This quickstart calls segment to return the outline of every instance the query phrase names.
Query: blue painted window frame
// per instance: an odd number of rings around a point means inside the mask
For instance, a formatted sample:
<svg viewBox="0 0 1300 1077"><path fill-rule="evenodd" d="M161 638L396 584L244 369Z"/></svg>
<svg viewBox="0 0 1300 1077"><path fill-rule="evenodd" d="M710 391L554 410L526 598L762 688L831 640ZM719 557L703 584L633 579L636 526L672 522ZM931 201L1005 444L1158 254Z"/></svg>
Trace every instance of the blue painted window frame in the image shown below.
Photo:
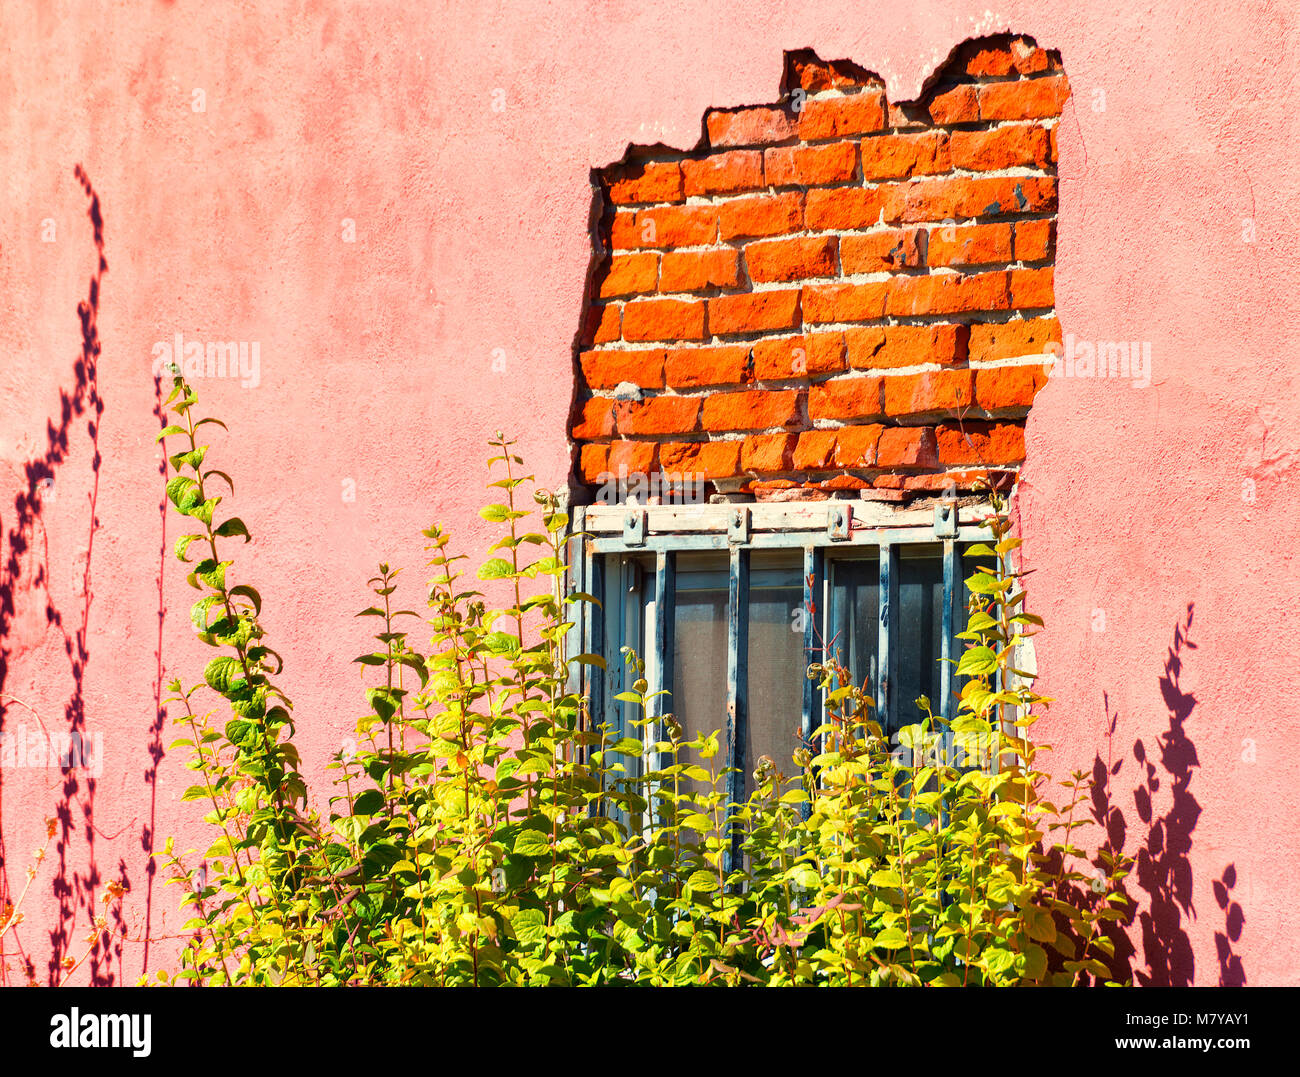
<svg viewBox="0 0 1300 1077"><path fill-rule="evenodd" d="M606 722L619 736L638 735L645 743L647 767L657 769L650 746L662 736L654 724L637 734L630 721L641 716L615 696L630 689L633 676L618 650L624 641L634 646L645 661L653 717L670 712L673 685L673 626L681 556L707 551L727 556L727 707L719 722L723 727L723 766L737 769L728 792L732 801L743 801L745 741L748 729L748 614L751 586L768 570L762 562L770 550L793 554L801 563L804 617L803 648L805 664L821 661L821 640L853 649L860 626L852 624L848 608L849 570L873 563L878 594L875 651L878 672L870 685L884 729L891 733L917 717L902 717L912 700L901 700L897 685L902 664L899 590L905 560L922 553L940 558L942 582L940 643L941 675L933 712L949 719L955 717L958 687L955 675L966 600L962 548L991 540L991 533L977 522L957 523L958 506L947 502L929 523L894 526L887 514L878 515L874 526L853 527L850 502L822 502L822 521L810 510L808 526L758 531L722 525L656 529L650 524L658 506L588 506L575 509L569 550L572 586L602 599L600 603L583 603L569 642L569 652L603 655L607 666L576 665L572 690L585 694L594 726ZM814 681L803 679L801 727L805 743L822 721L822 698ZM587 529L594 513L603 516L604 529ZM609 519L618 513L624 530L609 530ZM677 508L672 517L679 525L691 510ZM978 506L960 512L969 521L981 514ZM830 525L838 510L843 528Z"/></svg>

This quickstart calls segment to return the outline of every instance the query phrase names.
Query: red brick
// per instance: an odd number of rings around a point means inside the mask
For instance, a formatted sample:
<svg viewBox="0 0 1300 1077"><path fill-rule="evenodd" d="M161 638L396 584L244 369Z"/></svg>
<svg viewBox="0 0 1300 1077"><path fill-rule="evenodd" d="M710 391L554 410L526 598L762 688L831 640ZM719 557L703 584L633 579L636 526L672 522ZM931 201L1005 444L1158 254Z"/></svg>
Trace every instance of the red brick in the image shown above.
<svg viewBox="0 0 1300 1077"><path fill-rule="evenodd" d="M875 467L877 458L877 447L885 428L877 424L870 425L852 425L841 428L838 433L834 458L836 467L861 469Z"/></svg>
<svg viewBox="0 0 1300 1077"><path fill-rule="evenodd" d="M683 178L677 162L632 162L606 171L610 202L616 204L681 201L683 195Z"/></svg>
<svg viewBox="0 0 1300 1077"><path fill-rule="evenodd" d="M924 276L899 276L891 280L887 309L889 315L914 315L1007 309L1009 302L1006 272L992 272L972 275L954 274L939 274Z"/></svg>
<svg viewBox="0 0 1300 1077"><path fill-rule="evenodd" d="M742 282L738 251L729 248L706 251L672 251L664 254L659 280L659 291L667 293L688 292L711 288L730 288L739 286Z"/></svg>
<svg viewBox="0 0 1300 1077"><path fill-rule="evenodd" d="M832 466L838 430L812 430L800 434L792 458L793 469L798 471L826 469Z"/></svg>
<svg viewBox="0 0 1300 1077"><path fill-rule="evenodd" d="M722 203L718 208L722 241L741 237L760 237L797 231L803 227L803 200L800 194L789 193L780 195L738 199Z"/></svg>
<svg viewBox="0 0 1300 1077"><path fill-rule="evenodd" d="M927 263L930 267L1003 263L1012 261L1012 226L1009 222L996 224L935 228L930 230L927 247Z"/></svg>
<svg viewBox="0 0 1300 1077"><path fill-rule="evenodd" d="M929 221L1031 212L1055 211L1057 199L1055 179L1047 177L954 177L915 182L904 187L895 195L881 195L886 220Z"/></svg>
<svg viewBox="0 0 1300 1077"><path fill-rule="evenodd" d="M683 443L667 442L659 444L659 458L661 470L672 474L701 475L706 479L726 478L736 476L739 472L740 440L735 441Z"/></svg>
<svg viewBox="0 0 1300 1077"><path fill-rule="evenodd" d="M935 433L931 427L894 427L883 430L877 448L877 466L884 468L912 467L927 468L937 467L938 462Z"/></svg>
<svg viewBox="0 0 1300 1077"><path fill-rule="evenodd" d="M835 236L801 237L768 240L749 244L745 249L745 258L751 280L762 283L787 281L836 275L837 268L838 240Z"/></svg>
<svg viewBox="0 0 1300 1077"><path fill-rule="evenodd" d="M718 297L708 300L709 329L713 335L724 335L793 329L798 322L800 292L796 290L769 291Z"/></svg>
<svg viewBox="0 0 1300 1077"><path fill-rule="evenodd" d="M847 330L845 336L850 364L854 369L877 369L898 368L936 363L947 364L964 361L967 357L968 326L963 325L938 324L922 326L894 326Z"/></svg>
<svg viewBox="0 0 1300 1077"><path fill-rule="evenodd" d="M974 171L990 171L1014 167L1047 168L1050 158L1050 143L1048 131L1042 127L1017 125L982 131L958 131L952 133L950 145L953 167Z"/></svg>
<svg viewBox="0 0 1300 1077"><path fill-rule="evenodd" d="M697 470L709 479L733 477L740 474L739 464L741 445L739 440L709 442L701 445L697 460Z"/></svg>
<svg viewBox="0 0 1300 1077"><path fill-rule="evenodd" d="M617 440L609 444L608 471L613 474L647 475L655 472L657 459L657 446L655 442L622 440Z"/></svg>
<svg viewBox="0 0 1300 1077"><path fill-rule="evenodd" d="M828 491L841 490L871 490L871 481L844 474L816 483L819 489Z"/></svg>
<svg viewBox="0 0 1300 1077"><path fill-rule="evenodd" d="M929 112L932 122L937 125L950 125L962 123L975 122L979 120L979 104L977 87L970 85L962 85L937 95L933 98L929 106Z"/></svg>
<svg viewBox="0 0 1300 1077"><path fill-rule="evenodd" d="M742 468L747 471L766 472L790 471L792 458L797 436L793 434L764 434L745 437L742 450Z"/></svg>
<svg viewBox="0 0 1300 1077"><path fill-rule="evenodd" d="M975 324L970 327L969 359L980 362L1006 358L1047 354L1046 349L1049 343L1061 341L1060 323L1054 318L1035 318L992 324Z"/></svg>
<svg viewBox="0 0 1300 1077"><path fill-rule="evenodd" d="M1025 366L982 368L976 372L976 399L980 408L990 412L1005 409L1030 407L1036 394L1046 381L1046 375L1042 364Z"/></svg>
<svg viewBox="0 0 1300 1077"><path fill-rule="evenodd" d="M831 229L852 229L866 227L878 223L885 205L887 193L881 189L844 188L820 189L808 191L805 203L804 218L807 227L814 230Z"/></svg>
<svg viewBox="0 0 1300 1077"><path fill-rule="evenodd" d="M659 255L651 252L612 256L607 273L600 284L599 294L602 298L655 291L658 274Z"/></svg>
<svg viewBox="0 0 1300 1077"><path fill-rule="evenodd" d="M960 488L962 484L957 481L958 473L941 473L917 474L902 476L902 488L910 494L919 493L939 494L951 490L955 487Z"/></svg>
<svg viewBox="0 0 1300 1077"><path fill-rule="evenodd" d="M829 499L829 494L812 486L805 485L789 480L755 480L742 487L742 491L752 494L757 501L782 503L824 501Z"/></svg>
<svg viewBox="0 0 1300 1077"><path fill-rule="evenodd" d="M965 73L976 78L1006 76L1014 70L1014 60L1008 48L1001 46L991 46L975 51L965 65Z"/></svg>
<svg viewBox="0 0 1300 1077"><path fill-rule="evenodd" d="M854 369L868 369L884 365L876 359L883 353L886 340L886 331L883 325L845 330L844 334L849 365Z"/></svg>
<svg viewBox="0 0 1300 1077"><path fill-rule="evenodd" d="M919 242L923 230L917 229L881 231L842 237L840 245L841 266L844 274L887 272L906 267L917 267L923 264Z"/></svg>
<svg viewBox="0 0 1300 1077"><path fill-rule="evenodd" d="M900 417L958 410L970 406L973 401L974 372L969 370L941 370L917 374L892 376L884 379L884 411L890 417Z"/></svg>
<svg viewBox="0 0 1300 1077"><path fill-rule="evenodd" d="M800 400L802 393L797 390L753 390L744 392L716 393L704 399L703 422L705 428L712 432L738 430L758 430L786 426L797 426L800 422Z"/></svg>
<svg viewBox="0 0 1300 1077"><path fill-rule="evenodd" d="M606 398L591 398L583 404L580 419L574 424L570 435L576 440L584 440L596 438L608 438L614 434L614 414L613 409L614 401Z"/></svg>
<svg viewBox="0 0 1300 1077"><path fill-rule="evenodd" d="M1058 126L1051 127L1050 134L1050 161L1054 164L1059 163L1058 148Z"/></svg>
<svg viewBox="0 0 1300 1077"><path fill-rule="evenodd" d="M990 84L981 87L979 93L980 118L987 121L1055 118L1059 116L1069 95L1068 80L1062 75Z"/></svg>
<svg viewBox="0 0 1300 1077"><path fill-rule="evenodd" d="M1038 269L1022 269L1009 271L1011 304L1017 308L1048 308L1054 306L1054 271L1052 266Z"/></svg>
<svg viewBox="0 0 1300 1077"><path fill-rule="evenodd" d="M672 350L667 353L665 375L667 384L674 387L685 387L741 383L747 379L749 359L749 346L730 346Z"/></svg>
<svg viewBox="0 0 1300 1077"><path fill-rule="evenodd" d="M714 242L717 235L718 221L716 208L711 206L677 206L642 210L637 213L635 226L637 246L648 247L673 247L706 245Z"/></svg>
<svg viewBox="0 0 1300 1077"><path fill-rule="evenodd" d="M939 464L946 466L979 464L990 465L1008 465L1021 463L1025 458L1023 425L1015 423L996 423L977 421L969 421L959 424L943 424L936 429Z"/></svg>
<svg viewBox="0 0 1300 1077"><path fill-rule="evenodd" d="M649 299L630 302L624 306L622 329L624 339L630 341L654 341L699 340L704 337L704 302L696 300L660 299Z"/></svg>
<svg viewBox="0 0 1300 1077"><path fill-rule="evenodd" d="M797 85L809 93L834 88L842 89L861 86L876 85L876 81L847 61L822 61L810 50L801 50L787 54L788 74L788 84Z"/></svg>
<svg viewBox="0 0 1300 1077"><path fill-rule="evenodd" d="M661 350L639 351L588 351L580 354L580 363L586 383L593 389L612 389L622 382L631 382L643 388L662 388L664 384L664 365L665 353Z"/></svg>
<svg viewBox="0 0 1300 1077"><path fill-rule="evenodd" d="M766 150L764 157L765 180L768 185L775 186L801 185L808 186L831 184L850 181L857 177L858 146L852 142L837 142L818 145L779 147Z"/></svg>
<svg viewBox="0 0 1300 1077"><path fill-rule="evenodd" d="M1021 74L1031 74L1049 70L1060 70L1060 64L1044 50L1032 44L1025 38L1016 38L1010 44L1017 72Z"/></svg>
<svg viewBox="0 0 1300 1077"><path fill-rule="evenodd" d="M642 246L640 233L636 226L636 210L620 210L615 214L610 231L610 243L612 248L616 250L637 248Z"/></svg>
<svg viewBox="0 0 1300 1077"><path fill-rule="evenodd" d="M593 304L587 311L581 342L583 346L610 342L619 338L621 327L621 317L622 307L618 304L599 305Z"/></svg>
<svg viewBox="0 0 1300 1077"><path fill-rule="evenodd" d="M658 445L660 468L665 472L673 474L689 474L695 471L701 443L663 442Z"/></svg>
<svg viewBox="0 0 1300 1077"><path fill-rule="evenodd" d="M889 128L895 130L920 130L929 126L928 122L921 119L918 108L914 103L901 104L890 102L888 106L888 113L887 120Z"/></svg>
<svg viewBox="0 0 1300 1077"><path fill-rule="evenodd" d="M796 124L790 114L779 108L746 108L732 111L711 111L706 114L706 127L710 144L714 146L726 147L760 145L781 142L794 136Z"/></svg>
<svg viewBox="0 0 1300 1077"><path fill-rule="evenodd" d="M1056 226L1053 220L1017 221L1014 226L1013 254L1017 261L1039 261L1048 258L1054 246Z"/></svg>
<svg viewBox="0 0 1300 1077"><path fill-rule="evenodd" d="M587 443L581 446L579 458L579 474L584 482L592 483L601 482L601 477L608 474L608 459L609 449L608 445Z"/></svg>
<svg viewBox="0 0 1300 1077"><path fill-rule="evenodd" d="M782 380L842 371L844 367L844 347L842 333L830 332L755 342L753 347L754 375L757 380Z"/></svg>
<svg viewBox="0 0 1300 1077"><path fill-rule="evenodd" d="M883 129L885 122L885 98L882 91L872 88L851 95L826 98L812 98L806 101L799 119L799 137L806 141L819 140L872 133Z"/></svg>
<svg viewBox="0 0 1300 1077"><path fill-rule="evenodd" d="M742 150L711 155L699 160L689 160L681 162L686 196L703 196L759 189L763 186L762 152L755 150Z"/></svg>
<svg viewBox="0 0 1300 1077"><path fill-rule="evenodd" d="M891 281L879 281L862 284L827 284L806 286L803 290L803 316L806 323L831 323L875 320L883 317Z"/></svg>
<svg viewBox="0 0 1300 1077"><path fill-rule="evenodd" d="M641 401L616 401L615 406L618 433L622 435L649 435L693 432L698 429L701 399L697 397L657 396Z"/></svg>
<svg viewBox="0 0 1300 1077"><path fill-rule="evenodd" d="M854 377L831 380L814 385L809 389L809 415L812 420L874 419L883 417L880 401L882 377Z"/></svg>
<svg viewBox="0 0 1300 1077"><path fill-rule="evenodd" d="M863 177L866 182L949 171L952 165L948 148L948 136L946 132L930 132L918 135L881 135L861 140L860 151Z"/></svg>
<svg viewBox="0 0 1300 1077"><path fill-rule="evenodd" d="M1008 46L989 46L971 54L964 67L967 74L975 78L998 77L1016 72L1020 74L1031 74L1049 70L1060 70L1060 65L1046 51L1034 45L1026 38L1018 37L1011 40Z"/></svg>

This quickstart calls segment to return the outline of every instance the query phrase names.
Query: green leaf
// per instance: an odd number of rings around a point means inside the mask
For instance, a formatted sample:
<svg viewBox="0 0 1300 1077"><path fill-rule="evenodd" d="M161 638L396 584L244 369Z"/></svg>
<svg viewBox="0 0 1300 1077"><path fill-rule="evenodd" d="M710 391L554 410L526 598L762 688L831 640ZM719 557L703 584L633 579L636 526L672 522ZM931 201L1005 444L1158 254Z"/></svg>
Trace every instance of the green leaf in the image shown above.
<svg viewBox="0 0 1300 1077"><path fill-rule="evenodd" d="M1024 976L1028 981L1039 982L1046 975L1048 963L1046 951L1040 946L1035 945L1027 947L1024 951L1025 964Z"/></svg>
<svg viewBox="0 0 1300 1077"><path fill-rule="evenodd" d="M546 936L545 916L542 910L529 908L516 911L509 921L511 929L522 946L533 948L545 942Z"/></svg>
<svg viewBox="0 0 1300 1077"><path fill-rule="evenodd" d="M528 513L517 510L513 510L503 504L492 504L480 509L479 514L485 521L498 523L526 517Z"/></svg>
<svg viewBox="0 0 1300 1077"><path fill-rule="evenodd" d="M1036 941L1050 943L1056 938L1056 929L1051 914L1046 910L1038 906L1031 905L1024 908L1022 913L1025 929L1029 936Z"/></svg>
<svg viewBox="0 0 1300 1077"><path fill-rule="evenodd" d="M549 836L540 831L533 829L522 829L517 836L512 851L517 855L531 857L545 857L551 855L552 851Z"/></svg>
<svg viewBox="0 0 1300 1077"><path fill-rule="evenodd" d="M238 518L231 518L220 524L215 530L216 536L225 537L243 536L246 542L251 540L251 536L242 520Z"/></svg>
<svg viewBox="0 0 1300 1077"><path fill-rule="evenodd" d="M710 893L718 889L718 882L716 874L702 869L696 871L689 876L687 883L691 890L698 893Z"/></svg>
<svg viewBox="0 0 1300 1077"><path fill-rule="evenodd" d="M183 562L188 561L185 555L191 543L196 540L204 537L203 535L191 533L179 537L175 544L174 551L177 559Z"/></svg>
<svg viewBox="0 0 1300 1077"><path fill-rule="evenodd" d="M478 579L485 580L507 578L514 575L514 569L511 563L501 558L492 558L482 564L478 571Z"/></svg>
<svg viewBox="0 0 1300 1077"><path fill-rule="evenodd" d="M183 505L187 496L193 493L193 497L189 504L197 502L197 483L192 477L180 475L173 478L166 484L166 496L179 510L184 511Z"/></svg>
<svg viewBox="0 0 1300 1077"><path fill-rule="evenodd" d="M382 811L385 803L383 793L377 789L369 789L358 795L353 803L353 815L361 815L370 816Z"/></svg>
<svg viewBox="0 0 1300 1077"><path fill-rule="evenodd" d="M242 669L239 660L232 656L225 655L214 658L210 661L204 671L205 682L217 692L225 693L232 681L242 676Z"/></svg>
<svg viewBox="0 0 1300 1077"><path fill-rule="evenodd" d="M991 673L997 669L997 657L994 651L988 647L980 646L971 648L962 655L957 667L958 676L969 675L981 675Z"/></svg>
<svg viewBox="0 0 1300 1077"><path fill-rule="evenodd" d="M908 937L902 930L896 927L888 927L874 938L874 945L884 949L899 949L908 945Z"/></svg>

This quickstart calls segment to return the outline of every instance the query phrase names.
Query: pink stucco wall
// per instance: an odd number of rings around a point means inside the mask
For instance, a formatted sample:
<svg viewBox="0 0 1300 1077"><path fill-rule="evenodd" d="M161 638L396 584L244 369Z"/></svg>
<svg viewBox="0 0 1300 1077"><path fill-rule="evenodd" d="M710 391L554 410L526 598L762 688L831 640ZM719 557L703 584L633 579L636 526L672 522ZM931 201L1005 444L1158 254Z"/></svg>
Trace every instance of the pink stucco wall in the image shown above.
<svg viewBox="0 0 1300 1077"><path fill-rule="evenodd" d="M589 170L620 158L629 142L694 146L705 108L773 100L785 49L808 47L881 73L892 100L908 99L957 43L1008 29L1060 51L1074 92L1061 125L1057 314L1075 340L1149 342L1152 384L1053 379L1034 403L1019 507L1034 605L1050 626L1036 649L1060 766L1091 768L1110 740L1112 829L1128 853L1156 850L1131 889L1155 919L1132 932L1139 979L1176 983L1300 983L1294 890L1300 684L1292 655L1300 627L1296 468L1300 453L1297 341L1297 17L1278 4L1241 0L1153 10L1087 2L971 3L623 3L475 5L264 3L238 6L180 3L14 5L0 15L0 142L5 148L0 235L0 511L5 729L64 729L77 720L106 747L101 775L65 786L57 771L5 767L0 788L5 872L17 887L46 816L62 812L61 849L44 867L19 935L44 982L53 938L79 941L106 880L127 877L129 933L176 934L175 897L145 873L154 834L197 845L198 806L177 801L189 777L156 719L161 678L197 679L204 657L188 626L189 592L168 549L179 527L162 516L151 349L175 337L259 343L258 384L198 383L203 402L233 427L211 452L236 479L238 510L256 536L237 564L262 590L309 766L317 773L357 718L364 582L382 558L407 566L405 595L421 600L421 528L441 519L477 554L487 435L514 431L531 468L551 485L565 479L572 351L591 251ZM78 163L101 201L106 266L90 333L102 346L92 382L78 387L83 304L98 260ZM134 983L147 960L135 943L95 976ZM171 952L164 940L146 957L154 968Z"/></svg>

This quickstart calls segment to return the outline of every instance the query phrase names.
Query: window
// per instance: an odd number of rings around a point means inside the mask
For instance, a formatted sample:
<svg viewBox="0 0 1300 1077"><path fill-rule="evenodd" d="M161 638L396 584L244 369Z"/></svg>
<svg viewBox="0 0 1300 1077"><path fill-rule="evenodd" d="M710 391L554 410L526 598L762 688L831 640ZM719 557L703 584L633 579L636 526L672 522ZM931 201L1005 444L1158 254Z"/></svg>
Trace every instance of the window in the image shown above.
<svg viewBox="0 0 1300 1077"><path fill-rule="evenodd" d="M959 656L965 604L963 547L990 537L974 519L980 511L945 500L935 508L900 509L869 502L842 501L682 506L587 506L575 512L575 528L589 536L573 563L576 587L599 597L602 605L588 604L571 646L606 657L607 668L582 667L592 714L623 736L641 736L648 752L659 733L652 726L640 735L630 723L642 715L616 695L631 689L632 673L621 660L620 647L631 646L645 661L649 692L670 691L652 701L652 714L674 713L689 738L720 728L723 766L740 768L732 777L731 798L742 801L751 789L757 760L767 754L788 775L793 753L822 721L821 699L805 668L829 650L850 668L857 684L866 683L887 734L918 719L916 697L926 694L936 715L955 715L957 683L949 660Z"/></svg>

